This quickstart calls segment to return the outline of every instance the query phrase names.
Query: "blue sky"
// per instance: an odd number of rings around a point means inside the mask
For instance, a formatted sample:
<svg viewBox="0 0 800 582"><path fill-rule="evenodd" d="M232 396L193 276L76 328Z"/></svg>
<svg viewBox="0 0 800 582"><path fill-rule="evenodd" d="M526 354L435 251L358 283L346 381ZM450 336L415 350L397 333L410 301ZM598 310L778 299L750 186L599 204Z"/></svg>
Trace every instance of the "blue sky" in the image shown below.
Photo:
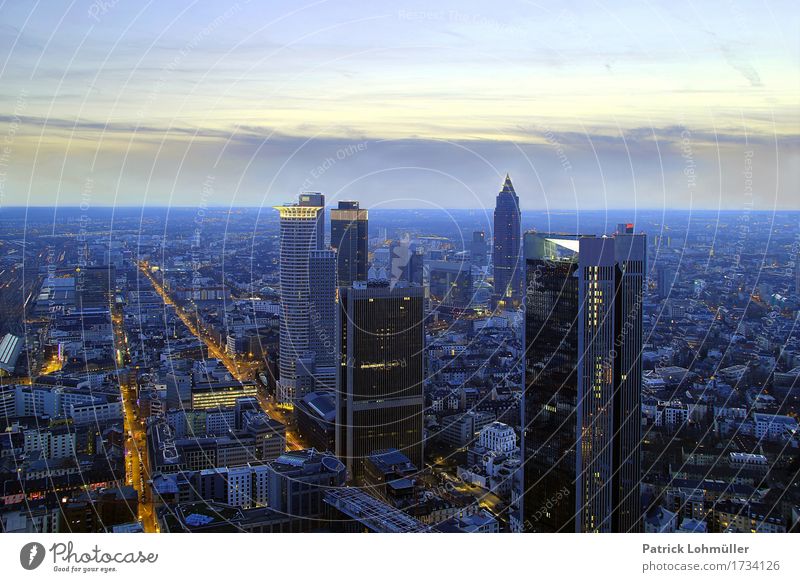
<svg viewBox="0 0 800 582"><path fill-rule="evenodd" d="M798 9L790 2L437 2L434 10L425 2L143 2L100 0L93 2L5 2L0 5L0 142L0 204L195 205L211 180L215 205L270 205L292 199L300 189L322 190L331 198L357 198L367 206L490 207L506 172L511 173L524 208L588 209L610 207L685 208L798 208L800 123Z"/></svg>

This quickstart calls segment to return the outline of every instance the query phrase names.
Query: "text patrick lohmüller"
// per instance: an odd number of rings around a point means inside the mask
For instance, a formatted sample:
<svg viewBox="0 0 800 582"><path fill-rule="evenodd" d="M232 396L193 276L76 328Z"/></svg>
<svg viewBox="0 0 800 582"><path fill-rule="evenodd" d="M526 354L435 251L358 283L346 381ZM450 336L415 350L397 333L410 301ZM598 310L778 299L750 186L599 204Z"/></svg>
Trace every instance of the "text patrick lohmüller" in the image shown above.
<svg viewBox="0 0 800 582"><path fill-rule="evenodd" d="M729 543L716 545L698 544L676 544L654 545L643 543L642 553L647 554L747 554L749 550L749 546L744 546L734 543Z"/></svg>

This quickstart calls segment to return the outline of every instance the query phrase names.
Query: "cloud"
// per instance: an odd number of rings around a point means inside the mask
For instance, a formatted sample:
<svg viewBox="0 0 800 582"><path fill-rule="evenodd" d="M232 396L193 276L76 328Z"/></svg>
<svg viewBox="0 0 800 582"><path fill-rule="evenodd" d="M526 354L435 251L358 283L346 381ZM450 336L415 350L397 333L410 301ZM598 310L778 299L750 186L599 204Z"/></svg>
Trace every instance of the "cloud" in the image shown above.
<svg viewBox="0 0 800 582"><path fill-rule="evenodd" d="M727 46L721 46L720 49L725 57L726 61L737 71L754 87L761 87L762 83L761 79L757 71L751 63L736 51Z"/></svg>
<svg viewBox="0 0 800 582"><path fill-rule="evenodd" d="M104 14L98 27L84 8L31 11L24 3L3 6L0 43L9 53L0 81L0 137L15 127L3 199L43 204L78 201L88 179L93 180L95 203L114 204L120 200L157 204L193 204L205 175L216 174L220 204L259 204L289 199L304 185L374 205L438 204L449 207L490 207L502 176L511 170L526 209L631 205L740 207L742 150L754 149L757 205L796 207L798 142L796 59L779 41L794 21L777 6L777 23L764 11L738 14L705 6L576 3L556 10L535 9L527 2L510 2L499 12L482 2L441 2L433 12L422 0L410 2L403 17L392 2L244 3L231 14L215 2L145 7L120 2ZM688 135L696 177L694 188L687 187L684 145ZM24 116L11 114L22 89L26 94ZM366 147L339 160L339 152L362 142Z"/></svg>
<svg viewBox="0 0 800 582"><path fill-rule="evenodd" d="M78 135L103 134L103 141L31 138L17 140L6 184L6 201L25 199L17 194L32 192L32 204L77 204L87 179L92 179L95 205L134 204L193 205L206 177L213 174L218 205L268 206L291 199L301 190L324 191L330 200L356 198L368 207L396 207L491 208L505 172L511 172L524 209L647 208L741 208L744 203L742 171L745 151L753 151L755 208L797 208L793 194L800 185L793 169L800 149L798 136L747 137L734 133L710 133L672 126L581 133L528 127L520 140L388 138L283 135L258 126L203 130L89 122L80 122ZM47 124L69 135L75 122L67 119L51 119ZM28 119L24 122L41 127L42 120ZM690 184L686 172L690 166L694 177Z"/></svg>

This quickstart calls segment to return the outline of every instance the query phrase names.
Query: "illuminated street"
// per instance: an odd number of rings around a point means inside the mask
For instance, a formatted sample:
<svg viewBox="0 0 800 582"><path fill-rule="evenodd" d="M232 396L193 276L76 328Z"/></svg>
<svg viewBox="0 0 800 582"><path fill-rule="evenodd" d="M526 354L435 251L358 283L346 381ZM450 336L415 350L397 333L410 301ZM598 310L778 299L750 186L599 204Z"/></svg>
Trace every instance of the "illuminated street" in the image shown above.
<svg viewBox="0 0 800 582"><path fill-rule="evenodd" d="M139 494L139 517L146 533L155 533L159 532L153 504L154 500L149 472L145 425L138 415L135 392L135 386L131 386L127 381L120 379L120 390L123 402L125 441L125 456L127 484L133 486ZM123 364L128 360L127 356L128 348L121 315L115 312L112 316L115 344L119 359Z"/></svg>
<svg viewBox="0 0 800 582"><path fill-rule="evenodd" d="M165 304L175 306L176 313L192 334L204 342L208 349L209 355L220 360L233 377L240 381L248 381L254 377L258 366L257 362L237 362L215 343L209 334L198 328L183 308L177 305L149 271L149 265L145 262L139 262L139 269L148 279ZM288 450L298 450L307 448L300 436L294 428L294 421L291 411L277 405L259 390L257 397L262 408L270 417L283 423L286 427L286 442Z"/></svg>

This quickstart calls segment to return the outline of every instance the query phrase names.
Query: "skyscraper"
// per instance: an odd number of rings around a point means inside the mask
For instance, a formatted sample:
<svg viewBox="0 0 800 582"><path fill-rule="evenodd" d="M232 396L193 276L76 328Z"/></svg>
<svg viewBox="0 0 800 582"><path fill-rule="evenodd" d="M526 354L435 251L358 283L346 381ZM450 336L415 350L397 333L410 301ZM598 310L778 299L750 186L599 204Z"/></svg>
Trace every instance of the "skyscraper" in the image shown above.
<svg viewBox="0 0 800 582"><path fill-rule="evenodd" d="M656 270L657 282L656 280L658 296L660 299L664 299L668 298L676 279L677 271L673 265L659 265Z"/></svg>
<svg viewBox="0 0 800 582"><path fill-rule="evenodd" d="M431 261L429 267L430 291L431 296L443 306L461 309L467 309L474 299L475 287L471 262L463 261Z"/></svg>
<svg viewBox="0 0 800 582"><path fill-rule="evenodd" d="M325 204L321 194L302 200L309 195L303 194L300 204L273 207L280 213L280 274L281 298L279 352L279 379L277 389L277 401L282 404L291 404L295 397L297 360L302 357L306 357L310 347L310 304L311 296L309 262L312 251L319 250L321 243L320 239L319 218L325 207L310 205L313 200Z"/></svg>
<svg viewBox="0 0 800 582"><path fill-rule="evenodd" d="M316 207L320 208L317 217L316 242L316 249L325 249L325 198L324 194L316 192L304 192L299 195L299 201L298 205L304 207Z"/></svg>
<svg viewBox="0 0 800 582"><path fill-rule="evenodd" d="M523 267L521 256L521 215L519 207L519 200L509 176L507 175L502 189L496 198L496 205L494 213L494 240L493 257L494 291L493 303L495 306L503 302L518 304L521 299L521 283Z"/></svg>
<svg viewBox="0 0 800 582"><path fill-rule="evenodd" d="M337 209L331 209L331 247L338 252L338 285L343 286L349 286L354 281L367 281L368 237L368 210L360 209L358 201L340 201Z"/></svg>
<svg viewBox="0 0 800 582"><path fill-rule="evenodd" d="M422 249L415 249L410 255L407 267L404 271L404 275L411 284L422 286L424 283L424 253Z"/></svg>
<svg viewBox="0 0 800 582"><path fill-rule="evenodd" d="M309 257L310 304L310 333L309 348L315 358L315 368L316 388L334 389L337 358L335 323L336 315L337 253L332 250L313 250ZM305 395L296 394L297 399Z"/></svg>
<svg viewBox="0 0 800 582"><path fill-rule="evenodd" d="M641 511L639 494L640 468L640 424L642 324L642 302L646 255L645 235L618 234L613 237L551 235L531 232L525 234L526 284L525 309L525 386L522 417L523 439L522 517L525 530L551 532L638 531Z"/></svg>
<svg viewBox="0 0 800 582"><path fill-rule="evenodd" d="M419 468L423 464L423 351L424 347L423 310L424 293L422 287L411 287L400 281L391 288L387 282L357 283L349 288L340 288L339 318L337 323L340 351L337 382L336 453L345 462L351 476L359 483L363 474L363 462L366 456L380 449L397 448Z"/></svg>

